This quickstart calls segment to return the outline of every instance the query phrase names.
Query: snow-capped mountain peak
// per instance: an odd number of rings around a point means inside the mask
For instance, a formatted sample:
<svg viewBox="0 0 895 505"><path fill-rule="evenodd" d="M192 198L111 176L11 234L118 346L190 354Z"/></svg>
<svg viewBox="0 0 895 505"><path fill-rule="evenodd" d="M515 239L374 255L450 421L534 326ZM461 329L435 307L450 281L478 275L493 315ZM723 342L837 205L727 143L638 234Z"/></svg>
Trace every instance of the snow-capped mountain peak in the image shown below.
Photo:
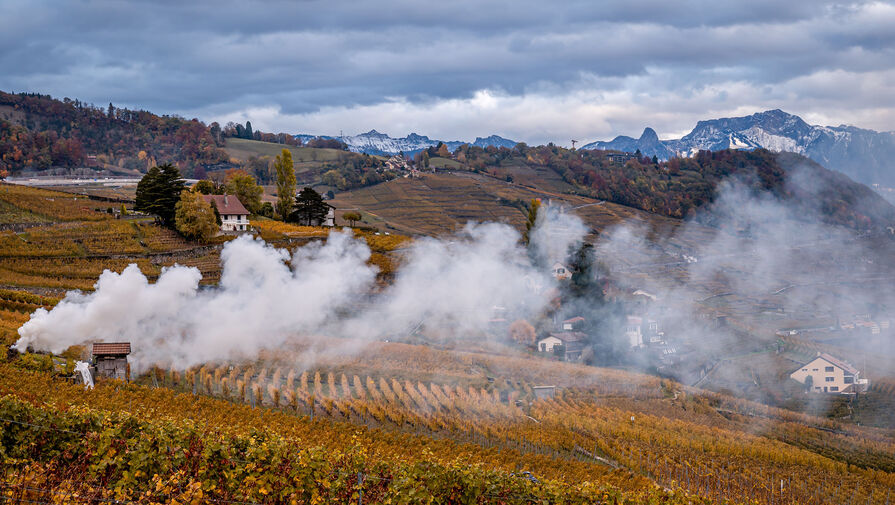
<svg viewBox="0 0 895 505"><path fill-rule="evenodd" d="M323 137L327 138L336 138L346 144L350 151L381 155L390 155L402 152L406 155L410 155L432 146L436 146L440 142L444 143L451 152L461 145L469 142L455 141L442 141L435 139L431 139L427 136L411 133L402 138L393 138L386 134L373 129L368 132L350 136L336 137ZM478 137L469 144L481 147L514 147L517 142L495 135L484 137ZM314 136L304 135L295 135L305 141Z"/></svg>
<svg viewBox="0 0 895 505"><path fill-rule="evenodd" d="M778 109L774 109L746 116L699 121L691 132L679 139L659 140L652 128L647 128L639 139L622 136L617 137L611 141L599 141L584 145L581 149L615 150L633 152L639 149L644 155L667 159L673 156L691 156L701 150L744 149L764 148L773 151L786 151L799 153L807 156L831 169L842 171L856 180L867 183L879 183L895 187L895 176L890 169L895 153L895 132L878 132L842 125L837 127L810 125L801 118Z"/></svg>

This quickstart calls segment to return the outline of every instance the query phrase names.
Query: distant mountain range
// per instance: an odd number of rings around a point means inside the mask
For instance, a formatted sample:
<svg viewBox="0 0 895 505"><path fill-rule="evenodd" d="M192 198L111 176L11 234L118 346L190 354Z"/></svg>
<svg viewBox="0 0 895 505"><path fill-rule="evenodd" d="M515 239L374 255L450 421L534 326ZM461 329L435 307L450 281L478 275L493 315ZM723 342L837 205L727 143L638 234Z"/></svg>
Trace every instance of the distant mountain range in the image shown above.
<svg viewBox="0 0 895 505"><path fill-rule="evenodd" d="M318 138L337 139L348 145L349 150L368 154L383 155L395 154L402 152L406 155L411 155L429 147L435 146L440 142L444 143L451 152L461 145L468 144L483 147L491 146L513 148L517 142L495 135L484 138L478 136L473 142L451 141L444 141L413 133L401 138L394 138L384 133L380 133L374 129L362 134L341 137L319 136L304 134L295 135L295 137L305 142L311 139Z"/></svg>
<svg viewBox="0 0 895 505"><path fill-rule="evenodd" d="M599 141L583 145L581 149L615 150L633 152L639 149L643 154L664 160L674 156L690 156L701 150L746 149L765 148L774 151L787 151L802 154L830 169L840 171L860 182L891 187L895 185L895 132L880 132L843 125L835 127L810 125L799 117L777 109L754 114L749 116L699 121L692 131L680 139L660 140L653 128L646 128L639 139L621 135L610 141Z"/></svg>

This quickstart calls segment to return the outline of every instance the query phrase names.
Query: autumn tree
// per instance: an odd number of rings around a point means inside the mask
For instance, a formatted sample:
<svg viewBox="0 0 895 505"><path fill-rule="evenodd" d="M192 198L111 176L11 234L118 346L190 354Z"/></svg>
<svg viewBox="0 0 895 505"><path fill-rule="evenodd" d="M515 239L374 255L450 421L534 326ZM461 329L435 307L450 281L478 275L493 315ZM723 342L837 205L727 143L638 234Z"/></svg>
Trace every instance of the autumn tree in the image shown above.
<svg viewBox="0 0 895 505"><path fill-rule="evenodd" d="M211 204L204 199L201 193L184 190L180 194L180 199L176 205L175 214L176 229L185 237L205 242L214 236L218 230L215 213Z"/></svg>
<svg viewBox="0 0 895 505"><path fill-rule="evenodd" d="M538 211L541 205L540 199L533 199L530 203L526 223L526 228L523 234L523 241L527 246L530 241L530 235L536 223Z"/></svg>
<svg viewBox="0 0 895 505"><path fill-rule="evenodd" d="M293 199L295 192L296 179L294 169L291 152L287 149L283 149L280 155L277 156L274 162L274 167L276 175L277 194L276 213L282 220L286 221L292 211Z"/></svg>
<svg viewBox="0 0 895 505"><path fill-rule="evenodd" d="M220 195L225 193L225 187L211 180L207 179L202 179L195 184L192 189L195 191L205 195Z"/></svg>
<svg viewBox="0 0 895 505"><path fill-rule="evenodd" d="M536 335L535 328L524 319L520 319L513 322L509 327L508 331L511 339L518 344L526 346L535 346Z"/></svg>
<svg viewBox="0 0 895 505"><path fill-rule="evenodd" d="M362 219L362 215L356 211L351 211L343 214L342 217L344 220L349 221L351 227L354 227L356 221L360 221Z"/></svg>
<svg viewBox="0 0 895 505"><path fill-rule="evenodd" d="M171 227L175 225L175 208L185 185L178 168L167 163L162 165L152 167L137 185L134 210L156 215L163 225Z"/></svg>
<svg viewBox="0 0 895 505"><path fill-rule="evenodd" d="M340 190L346 189L348 185L346 178L340 174L338 170L330 170L323 174L322 178L322 182L327 185L335 187Z"/></svg>
<svg viewBox="0 0 895 505"><path fill-rule="evenodd" d="M326 216L328 208L321 195L310 187L306 187L296 196L294 209L290 215L288 220L309 226L314 223L321 224Z"/></svg>
<svg viewBox="0 0 895 505"><path fill-rule="evenodd" d="M255 178L243 170L232 170L228 172L226 186L227 193L236 196L239 201L243 204L250 213L256 214L260 211L261 205L261 196L263 193L263 188L257 184Z"/></svg>

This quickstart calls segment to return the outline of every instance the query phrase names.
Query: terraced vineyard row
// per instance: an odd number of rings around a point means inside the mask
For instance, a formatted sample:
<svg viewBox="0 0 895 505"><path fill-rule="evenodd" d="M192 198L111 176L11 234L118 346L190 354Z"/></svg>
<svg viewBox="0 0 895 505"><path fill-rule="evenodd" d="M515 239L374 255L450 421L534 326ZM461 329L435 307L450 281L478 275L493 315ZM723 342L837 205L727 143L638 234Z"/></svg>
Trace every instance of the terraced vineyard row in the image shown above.
<svg viewBox="0 0 895 505"><path fill-rule="evenodd" d="M101 383L95 391L84 391L81 386L61 384L40 373L28 372L2 363L0 373L0 423L3 427L3 491L6 496L28 487L38 491L18 495L33 500L42 492L55 496L92 496L106 500L162 502L161 496L189 496L193 499L230 500L257 503L326 503L358 499L358 491L364 491L364 503L418 503L421 498L431 496L439 502L494 503L647 503L703 503L657 488L641 477L584 461L566 461L543 455L524 454L512 449L489 448L429 437L360 427L328 419L302 417L267 409L253 409L214 399L177 394L167 389ZM531 470L538 479L517 476L521 470ZM361 473L366 484L347 478Z"/></svg>
<svg viewBox="0 0 895 505"><path fill-rule="evenodd" d="M667 488L680 489L714 499L772 504L787 503L840 503L845 492L830 492L833 484L859 499L859 503L883 504L895 481L895 439L855 430L827 436L824 447L816 445L816 436L826 423L816 419L800 419L812 423L817 429L776 419L765 424L737 411L728 411L733 421L719 414L720 396L694 397L680 390L677 398L667 398L660 384L569 391L552 400L535 400L530 383L480 388L334 373L218 366L181 373L154 371L154 383L261 407L270 407L317 419L349 422L401 433L421 434L561 460L582 461L607 468L619 466L636 472ZM657 406L655 415L641 411L644 403ZM734 401L743 409L755 409L757 405ZM627 403L641 405L634 410L624 407Z"/></svg>

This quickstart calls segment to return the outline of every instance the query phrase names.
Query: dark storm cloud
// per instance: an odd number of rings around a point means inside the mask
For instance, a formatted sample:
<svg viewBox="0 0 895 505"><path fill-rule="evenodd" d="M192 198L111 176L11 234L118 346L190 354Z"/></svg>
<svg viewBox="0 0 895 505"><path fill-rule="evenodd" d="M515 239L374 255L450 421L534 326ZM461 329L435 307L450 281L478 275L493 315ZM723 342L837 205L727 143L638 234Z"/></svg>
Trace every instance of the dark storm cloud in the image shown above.
<svg viewBox="0 0 895 505"><path fill-rule="evenodd" d="M168 113L220 114L257 107L275 107L285 116L315 114L333 107L372 107L397 100L423 107L448 99L470 99L483 89L516 98L545 90L567 96L582 92L643 94L673 98L703 94L707 88L745 82L757 90L824 72L855 73L892 70L894 41L892 4L754 1L735 4L701 1L678 3L663 1L567 2L519 1L483 2L356 1L348 2L76 1L72 2L0 0L0 89L37 91L100 103L110 102ZM738 96L729 89L712 94L735 110ZM774 94L765 91L762 104Z"/></svg>

